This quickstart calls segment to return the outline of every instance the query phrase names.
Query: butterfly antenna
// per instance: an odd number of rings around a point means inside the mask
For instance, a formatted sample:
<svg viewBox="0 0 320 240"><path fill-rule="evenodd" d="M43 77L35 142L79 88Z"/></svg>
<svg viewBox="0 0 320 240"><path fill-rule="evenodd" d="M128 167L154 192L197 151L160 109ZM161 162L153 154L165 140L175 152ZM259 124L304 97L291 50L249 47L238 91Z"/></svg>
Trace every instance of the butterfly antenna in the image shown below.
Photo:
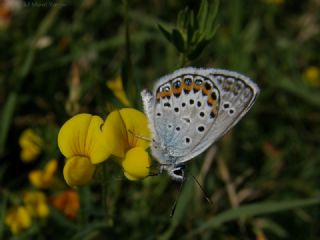
<svg viewBox="0 0 320 240"><path fill-rule="evenodd" d="M128 129L128 133L129 132L134 136L141 139L146 141L151 142L151 139L137 134L132 131L133 130Z"/></svg>
<svg viewBox="0 0 320 240"><path fill-rule="evenodd" d="M178 200L182 191L182 188L185 180L181 181L181 182L178 193L174 202L173 205L170 216L172 218L175 212Z"/></svg>
<svg viewBox="0 0 320 240"><path fill-rule="evenodd" d="M208 195L197 179L193 174L192 176L194 180L200 188L202 191L206 200L209 202L207 203L213 204L211 200L208 196Z"/></svg>

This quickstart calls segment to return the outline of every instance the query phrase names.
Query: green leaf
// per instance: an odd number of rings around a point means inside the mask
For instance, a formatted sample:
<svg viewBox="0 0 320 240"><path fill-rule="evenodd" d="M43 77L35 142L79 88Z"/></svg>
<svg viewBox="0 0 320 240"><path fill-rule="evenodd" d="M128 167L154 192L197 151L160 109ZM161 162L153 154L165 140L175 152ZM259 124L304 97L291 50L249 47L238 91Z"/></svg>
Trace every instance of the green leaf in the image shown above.
<svg viewBox="0 0 320 240"><path fill-rule="evenodd" d="M3 239L4 230L5 226L6 225L1 223L4 223L5 216L6 212L7 202L7 198L3 197L2 198L0 202L0 223L1 221L0 228L0 239Z"/></svg>
<svg viewBox="0 0 320 240"><path fill-rule="evenodd" d="M211 33L206 35L206 39L208 40L212 39L216 32L219 27L219 25L214 25L216 26L212 29Z"/></svg>
<svg viewBox="0 0 320 240"><path fill-rule="evenodd" d="M202 41L198 43L195 49L191 51L188 55L188 58L191 60L195 59L201 54L203 50L207 45L210 42L206 40L202 40Z"/></svg>
<svg viewBox="0 0 320 240"><path fill-rule="evenodd" d="M53 207L50 207L50 215L55 222L56 223L64 228L67 228L74 231L78 231L79 230L78 226L67 218L58 210Z"/></svg>
<svg viewBox="0 0 320 240"><path fill-rule="evenodd" d="M93 239L88 237L91 236L91 234L96 232L96 231L100 229L104 229L108 226L106 222L96 222L87 226L83 229L76 233L71 239L74 240L78 240L91 239Z"/></svg>
<svg viewBox="0 0 320 240"><path fill-rule="evenodd" d="M262 228L271 232L277 236L277 237L282 238L286 238L287 236L288 235L286 230L281 226L275 222L268 219L263 219L263 224Z"/></svg>
<svg viewBox="0 0 320 240"><path fill-rule="evenodd" d="M206 21L207 23L208 11L208 4L207 0L202 0L201 3L197 16L197 20L199 28L201 31L205 29Z"/></svg>
<svg viewBox="0 0 320 240"><path fill-rule="evenodd" d="M176 25L178 29L183 29L185 28L185 24L188 16L188 7L186 7L186 8L180 11L179 12L177 16L177 23Z"/></svg>
<svg viewBox="0 0 320 240"><path fill-rule="evenodd" d="M241 206L237 208L231 209L212 217L207 221L199 227L191 232L187 236L189 237L196 234L200 233L208 229L217 228L223 224L230 221L235 220L242 218L252 217L258 215L275 213L292 209L297 208L305 207L320 204L320 198L312 198L310 199L305 199L291 200L279 202L265 202Z"/></svg>
<svg viewBox="0 0 320 240"><path fill-rule="evenodd" d="M185 50L185 46L184 39L182 35L178 30L174 29L173 28L172 35L172 41L175 46L179 52L183 53Z"/></svg>
<svg viewBox="0 0 320 240"><path fill-rule="evenodd" d="M213 33L214 33L216 29L215 24L215 20L218 12L219 6L219 1L217 0L215 0L213 5L214 6L210 5L210 8L206 24L206 28L204 30L207 36L213 36L212 32Z"/></svg>
<svg viewBox="0 0 320 240"><path fill-rule="evenodd" d="M162 26L163 25L158 24L158 27L159 29L167 40L170 42L172 42L172 38L171 33Z"/></svg>
<svg viewBox="0 0 320 240"><path fill-rule="evenodd" d="M11 123L15 109L18 95L17 92L12 92L9 96L9 97L6 103L2 112L1 118L0 133L0 156L4 154L7 135L9 131Z"/></svg>
<svg viewBox="0 0 320 240"><path fill-rule="evenodd" d="M281 81L277 81L276 84L278 88L282 89L295 96L301 99L307 103L312 105L316 107L320 107L320 96L318 92L316 91L312 91L311 90L301 83L294 83L288 79L284 79Z"/></svg>
<svg viewBox="0 0 320 240"><path fill-rule="evenodd" d="M169 228L161 235L159 239L162 240L171 239L171 237L174 232L174 231L179 224L184 221L184 218L188 211L188 208L191 200L194 194L194 182L190 178L189 182L187 179L185 182L181 193L178 199L177 198L178 203L177 204L176 209L170 223L171 223ZM195 169L195 164L192 168L192 171L196 170Z"/></svg>

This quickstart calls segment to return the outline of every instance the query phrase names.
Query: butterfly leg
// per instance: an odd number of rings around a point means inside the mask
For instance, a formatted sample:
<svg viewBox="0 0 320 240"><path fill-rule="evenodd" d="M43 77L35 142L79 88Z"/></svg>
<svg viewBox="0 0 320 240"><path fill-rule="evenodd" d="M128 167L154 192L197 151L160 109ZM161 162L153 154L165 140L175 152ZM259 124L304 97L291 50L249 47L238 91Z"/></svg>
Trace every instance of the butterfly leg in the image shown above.
<svg viewBox="0 0 320 240"><path fill-rule="evenodd" d="M137 134L132 131L133 130L128 129L128 133L129 131L133 136L141 139L146 141L151 142L152 140L151 139Z"/></svg>

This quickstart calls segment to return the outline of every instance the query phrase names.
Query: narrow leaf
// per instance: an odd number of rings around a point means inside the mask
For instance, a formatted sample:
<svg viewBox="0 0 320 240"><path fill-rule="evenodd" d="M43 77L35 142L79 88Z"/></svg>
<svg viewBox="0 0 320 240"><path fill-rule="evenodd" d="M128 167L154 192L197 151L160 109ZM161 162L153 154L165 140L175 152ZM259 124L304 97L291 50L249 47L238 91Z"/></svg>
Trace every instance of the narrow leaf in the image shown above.
<svg viewBox="0 0 320 240"><path fill-rule="evenodd" d="M310 199L295 200L291 200L280 202L265 202L247 205L232 209L226 211L211 218L206 222L199 227L188 234L188 237L199 233L204 231L208 229L216 228L227 222L241 218L253 217L253 216L265 214L269 214L292 209L297 208L305 207L320 204L320 198L312 198Z"/></svg>
<svg viewBox="0 0 320 240"><path fill-rule="evenodd" d="M173 28L172 35L172 41L175 46L179 52L183 53L185 50L185 45L184 40L182 35L178 30L174 29Z"/></svg>
<svg viewBox="0 0 320 240"><path fill-rule="evenodd" d="M208 16L205 29L203 30L205 31L207 35L212 35L212 32L215 31L215 22L216 16L218 12L219 6L219 1L217 0L215 0L213 6L211 5L210 4Z"/></svg>
<svg viewBox="0 0 320 240"><path fill-rule="evenodd" d="M159 29L167 40L170 42L172 42L172 38L171 33L162 26L163 25L158 24L158 27Z"/></svg>
<svg viewBox="0 0 320 240"><path fill-rule="evenodd" d="M208 4L207 0L202 0L201 3L197 16L197 20L198 24L200 30L203 31L205 29L206 21L207 23L208 11Z"/></svg>
<svg viewBox="0 0 320 240"><path fill-rule="evenodd" d="M207 45L209 42L210 41L203 40L201 41L200 41L194 49L189 53L188 52L188 56L189 60L191 60L195 59L201 54L203 50Z"/></svg>

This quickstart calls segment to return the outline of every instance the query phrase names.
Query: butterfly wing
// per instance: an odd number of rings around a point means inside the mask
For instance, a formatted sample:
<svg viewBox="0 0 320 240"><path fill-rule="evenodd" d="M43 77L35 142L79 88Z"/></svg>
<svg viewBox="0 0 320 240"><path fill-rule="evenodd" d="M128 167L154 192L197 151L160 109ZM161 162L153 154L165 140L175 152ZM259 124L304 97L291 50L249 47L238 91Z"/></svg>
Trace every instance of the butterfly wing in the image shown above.
<svg viewBox="0 0 320 240"><path fill-rule="evenodd" d="M160 163L173 164L182 163L188 161L202 152L223 135L239 121L252 106L259 92L259 88L248 78L240 74L226 70L212 69L183 68L171 74L161 78L154 87L153 93L142 92L145 108L153 135L154 142L151 149L154 156L158 159Z"/></svg>
<svg viewBox="0 0 320 240"><path fill-rule="evenodd" d="M187 155L179 159L178 162L186 162L199 154L205 150L231 129L234 125L238 123L243 116L247 113L254 103L260 91L258 86L254 82L244 75L231 71L216 69L208 69L204 74L212 80L219 90L220 95L220 99L218 113L214 123L210 127L202 141L196 146L188 156Z"/></svg>

